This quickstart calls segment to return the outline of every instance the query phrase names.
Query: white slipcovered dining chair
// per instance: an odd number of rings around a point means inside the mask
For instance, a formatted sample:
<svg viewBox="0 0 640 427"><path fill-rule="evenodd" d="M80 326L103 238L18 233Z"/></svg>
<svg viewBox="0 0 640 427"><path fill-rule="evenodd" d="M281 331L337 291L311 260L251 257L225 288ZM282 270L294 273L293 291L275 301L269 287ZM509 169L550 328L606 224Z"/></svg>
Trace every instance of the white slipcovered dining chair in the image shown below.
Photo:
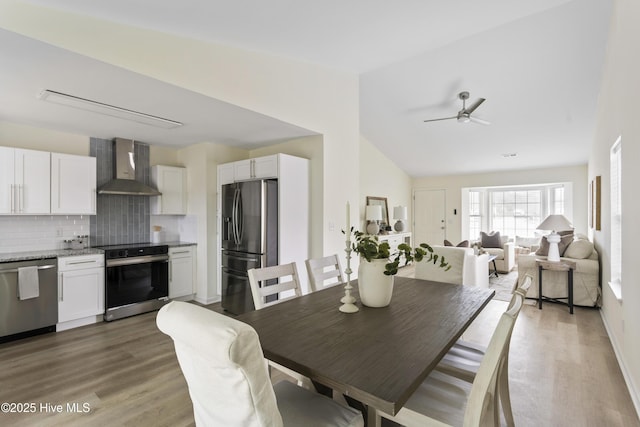
<svg viewBox="0 0 640 427"><path fill-rule="evenodd" d="M465 275L467 273L466 268L466 256L473 253L473 249L469 248L442 246L431 246L439 257L436 262L424 260L420 262L415 262L415 277L419 279L456 284L464 284L467 278ZM445 258L451 268L447 270L439 267L441 257Z"/></svg>
<svg viewBox="0 0 640 427"><path fill-rule="evenodd" d="M254 305L256 310L285 301L289 299L301 296L300 282L297 270L296 263L292 263L248 270L248 274ZM309 389L313 388L311 381L306 377L269 359L269 366L274 368L296 379L299 385Z"/></svg>
<svg viewBox="0 0 640 427"><path fill-rule="evenodd" d="M387 418L408 427L429 425L474 427L481 426L494 426L498 424L499 417L496 392L500 367L507 354L509 339L524 299L521 293L516 293L512 308L503 313L493 334L473 382L471 383L436 370L431 373L412 395L404 406L395 416L375 409L374 425L380 426L380 417Z"/></svg>
<svg viewBox="0 0 640 427"><path fill-rule="evenodd" d="M314 292L325 287L337 285L345 282L343 273L337 253L326 257L311 259L307 259L305 262L308 274L311 291Z"/></svg>
<svg viewBox="0 0 640 427"><path fill-rule="evenodd" d="M437 370L456 377L468 382L473 382L487 350L485 346L462 340L458 340L436 367ZM508 377L508 369L509 349L511 338L511 333L508 338L506 354L499 370L497 384L502 410L508 427L515 426L510 399L510 395ZM528 290L532 283L532 276L527 275L521 285L514 292L511 300L508 306L507 311L512 309L518 299L524 300ZM515 314L516 319L519 313L519 309Z"/></svg>
<svg viewBox="0 0 640 427"><path fill-rule="evenodd" d="M299 387L287 381L282 381L274 385L270 382L257 333L251 326L226 316L190 303L174 301L162 307L157 316L158 328L173 339L177 358L187 383L194 410L195 421L197 426L217 427L241 426L245 427L280 426L364 426L361 412L345 407L326 397Z"/></svg>

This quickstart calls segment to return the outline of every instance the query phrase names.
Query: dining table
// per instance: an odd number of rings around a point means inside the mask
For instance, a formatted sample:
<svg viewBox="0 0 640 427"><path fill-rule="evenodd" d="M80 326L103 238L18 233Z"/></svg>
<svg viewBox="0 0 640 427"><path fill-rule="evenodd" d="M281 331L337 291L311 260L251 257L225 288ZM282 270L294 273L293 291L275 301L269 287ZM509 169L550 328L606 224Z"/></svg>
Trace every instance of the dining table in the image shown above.
<svg viewBox="0 0 640 427"><path fill-rule="evenodd" d="M490 289L444 283L405 277L395 277L392 300L387 307L373 308L362 305L359 299L357 281L351 281L358 311L354 313L344 313L338 310L345 292L343 286L333 286L254 311L239 315L237 319L250 325L257 331L265 358L287 367L311 379L319 390L332 390L342 394L350 404L362 410L366 419L372 417L374 408L390 414L395 415L492 298L496 292Z"/></svg>

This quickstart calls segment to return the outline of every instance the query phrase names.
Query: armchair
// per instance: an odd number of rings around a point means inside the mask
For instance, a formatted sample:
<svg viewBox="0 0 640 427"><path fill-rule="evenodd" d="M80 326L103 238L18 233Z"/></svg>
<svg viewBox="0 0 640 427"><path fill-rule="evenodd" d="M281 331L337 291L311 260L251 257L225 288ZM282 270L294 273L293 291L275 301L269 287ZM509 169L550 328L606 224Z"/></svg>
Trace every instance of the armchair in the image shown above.
<svg viewBox="0 0 640 427"><path fill-rule="evenodd" d="M434 252L441 256L444 256L447 262L451 265L451 269L446 271L428 262L415 262L415 278L438 281L447 283L460 284L484 288L488 288L488 255L474 255L474 250L470 248L432 245Z"/></svg>
<svg viewBox="0 0 640 427"><path fill-rule="evenodd" d="M482 247L488 254L496 256L495 263L497 271L501 273L509 273L515 266L515 245L513 241L510 241L509 236L500 236L499 232L495 232L489 234L481 232L480 242ZM493 271L493 263L489 268Z"/></svg>

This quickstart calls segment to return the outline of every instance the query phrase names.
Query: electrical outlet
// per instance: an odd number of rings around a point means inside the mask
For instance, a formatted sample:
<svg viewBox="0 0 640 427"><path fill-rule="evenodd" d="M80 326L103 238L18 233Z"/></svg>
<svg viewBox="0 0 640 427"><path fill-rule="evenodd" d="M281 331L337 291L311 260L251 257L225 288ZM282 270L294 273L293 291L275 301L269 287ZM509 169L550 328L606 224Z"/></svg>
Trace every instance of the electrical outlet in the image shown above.
<svg viewBox="0 0 640 427"><path fill-rule="evenodd" d="M334 223L330 221L328 225L328 228L330 232L336 231L335 230L335 225Z"/></svg>
<svg viewBox="0 0 640 427"><path fill-rule="evenodd" d="M57 228L56 231L56 236L59 237L63 237L63 229L61 228Z"/></svg>

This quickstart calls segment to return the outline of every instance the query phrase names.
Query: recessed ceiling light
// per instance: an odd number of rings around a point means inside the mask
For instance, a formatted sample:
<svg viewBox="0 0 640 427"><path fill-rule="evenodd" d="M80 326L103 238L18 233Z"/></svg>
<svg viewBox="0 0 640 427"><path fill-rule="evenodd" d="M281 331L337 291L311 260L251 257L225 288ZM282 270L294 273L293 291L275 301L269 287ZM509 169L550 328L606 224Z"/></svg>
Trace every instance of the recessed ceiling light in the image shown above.
<svg viewBox="0 0 640 427"><path fill-rule="evenodd" d="M506 158L515 157L517 156L517 153L505 153L501 155L503 156L502 157Z"/></svg>
<svg viewBox="0 0 640 427"><path fill-rule="evenodd" d="M42 90L37 96L38 99L83 110L118 118L165 129L171 129L179 127L183 125L182 123L175 121L111 105L50 90Z"/></svg>

